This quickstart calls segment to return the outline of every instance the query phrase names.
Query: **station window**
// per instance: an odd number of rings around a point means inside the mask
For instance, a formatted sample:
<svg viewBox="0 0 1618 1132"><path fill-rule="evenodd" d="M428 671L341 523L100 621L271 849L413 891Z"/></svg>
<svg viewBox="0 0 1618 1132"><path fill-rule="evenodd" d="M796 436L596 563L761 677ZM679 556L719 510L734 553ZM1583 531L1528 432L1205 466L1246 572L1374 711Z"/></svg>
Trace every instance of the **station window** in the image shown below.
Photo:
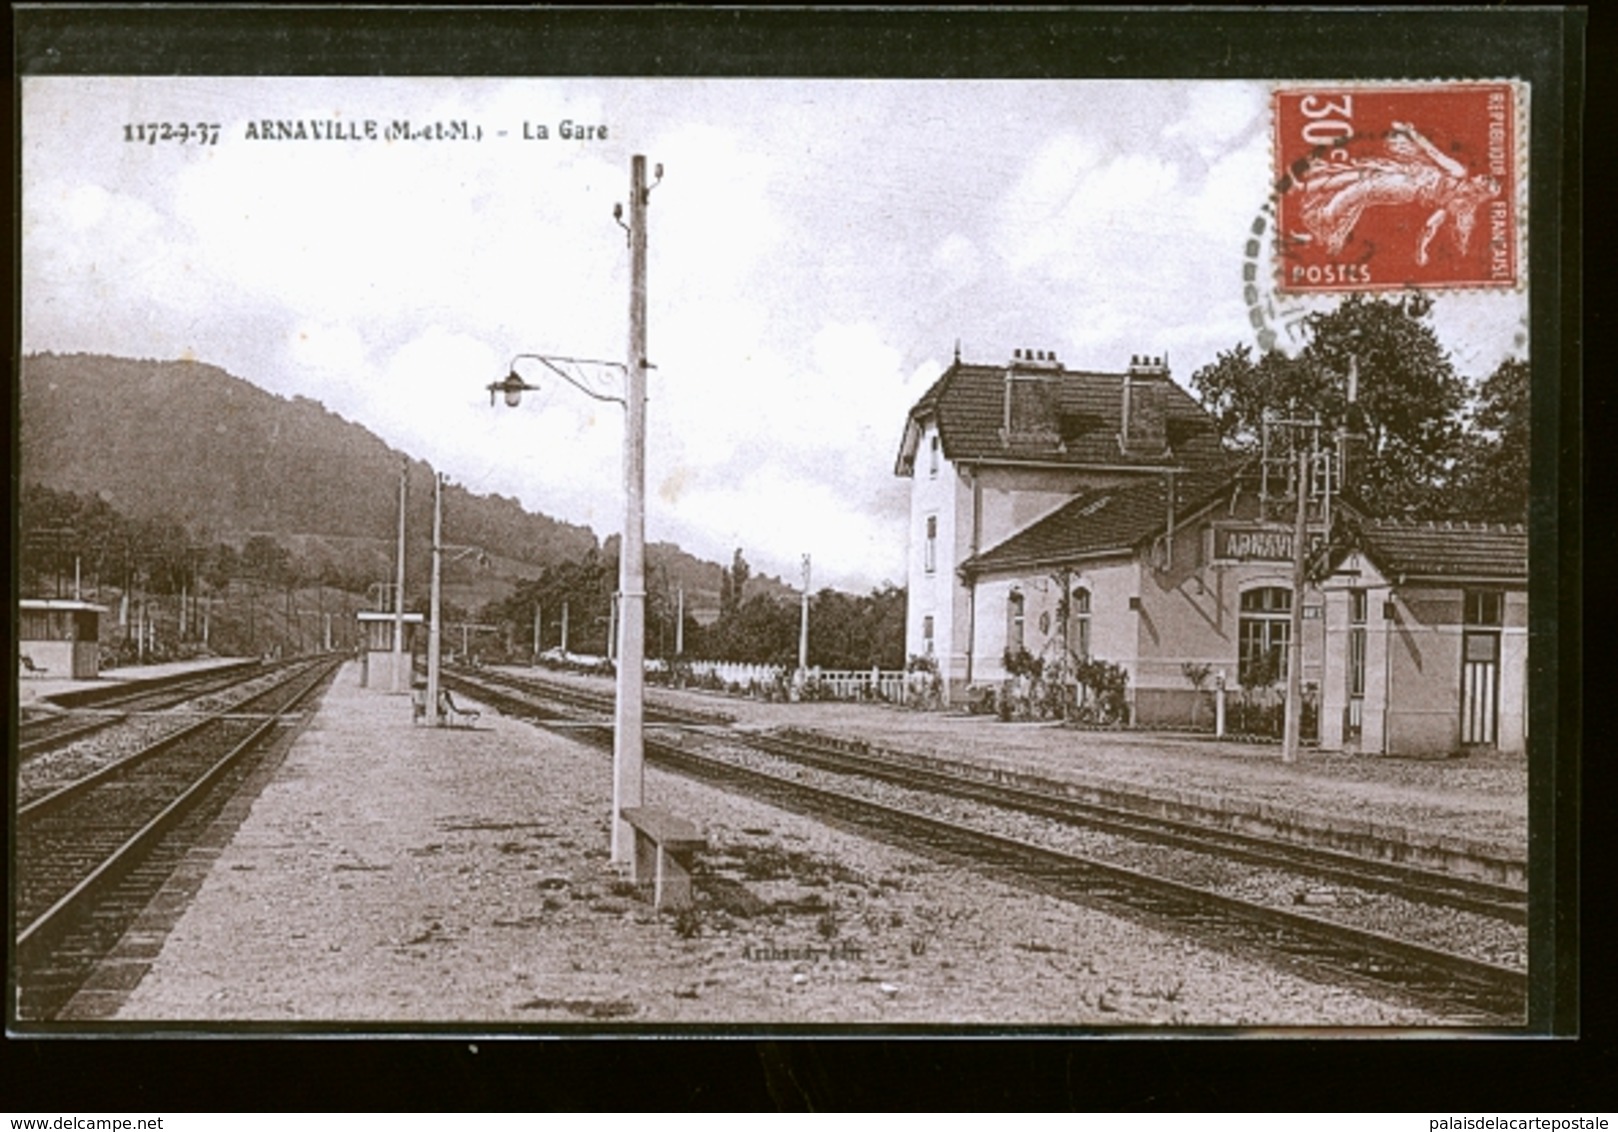
<svg viewBox="0 0 1618 1132"><path fill-rule="evenodd" d="M1464 592L1463 607L1463 623L1468 626L1487 626L1496 627L1503 624L1503 594L1496 590L1468 590Z"/></svg>
<svg viewBox="0 0 1618 1132"><path fill-rule="evenodd" d="M1007 598L1007 623L1006 646L1008 652L1015 653L1022 651L1024 647L1025 599L1021 591L1013 589Z"/></svg>
<svg viewBox="0 0 1618 1132"><path fill-rule="evenodd" d="M934 652L934 616L930 614L923 616L923 649L924 655L931 656Z"/></svg>
<svg viewBox="0 0 1618 1132"><path fill-rule="evenodd" d="M936 570L937 556L937 531L938 525L937 516L931 515L926 518L926 534L924 548L924 567L926 572L931 573Z"/></svg>
<svg viewBox="0 0 1618 1132"><path fill-rule="evenodd" d="M1246 591L1240 596L1239 637L1239 678L1243 687L1262 687L1285 679L1286 673L1292 594L1286 587L1263 587Z"/></svg>
<svg viewBox="0 0 1618 1132"><path fill-rule="evenodd" d="M1089 659L1091 652L1091 593L1087 588L1079 587L1073 591L1069 608L1068 629L1068 647L1071 653L1083 661Z"/></svg>
<svg viewBox="0 0 1618 1132"><path fill-rule="evenodd" d="M939 436L935 434L930 437L929 456L929 476L936 478L939 470L941 445Z"/></svg>

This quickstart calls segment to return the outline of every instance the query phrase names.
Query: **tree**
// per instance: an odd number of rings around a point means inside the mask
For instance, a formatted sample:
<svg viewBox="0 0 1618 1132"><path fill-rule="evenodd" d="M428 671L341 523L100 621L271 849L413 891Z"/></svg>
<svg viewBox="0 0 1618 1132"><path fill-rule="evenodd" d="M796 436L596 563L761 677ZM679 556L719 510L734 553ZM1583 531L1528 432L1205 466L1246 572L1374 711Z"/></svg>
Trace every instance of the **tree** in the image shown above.
<svg viewBox="0 0 1618 1132"><path fill-rule="evenodd" d="M1306 320L1307 344L1295 359L1272 351L1255 360L1246 344L1233 348L1193 375L1192 384L1232 450L1255 451L1266 412L1293 418L1318 416L1328 434L1349 423L1363 439L1354 468L1353 494L1375 514L1451 515L1454 467L1460 455L1466 387L1428 323L1432 303L1418 294L1386 300L1353 295L1333 310L1312 315ZM1351 423L1347 409L1348 374L1357 370L1357 413Z"/></svg>
<svg viewBox="0 0 1618 1132"><path fill-rule="evenodd" d="M1500 521L1525 522L1528 514L1530 479L1530 400L1531 370L1527 361L1507 359L1482 383L1456 471L1455 505L1457 513Z"/></svg>
<svg viewBox="0 0 1618 1132"><path fill-rule="evenodd" d="M809 626L809 661L811 666L834 669L902 668L905 662L904 643L905 590L889 585L862 596L850 595L826 587L812 598Z"/></svg>
<svg viewBox="0 0 1618 1132"><path fill-rule="evenodd" d="M240 557L241 567L247 576L266 585L272 586L280 584L290 573L290 556L288 551L272 537L267 535L254 535L249 538L244 546Z"/></svg>
<svg viewBox="0 0 1618 1132"><path fill-rule="evenodd" d="M742 548L737 548L734 553L731 569L721 571L720 609L722 618L737 611L745 598L745 586L751 574L750 567L743 556Z"/></svg>

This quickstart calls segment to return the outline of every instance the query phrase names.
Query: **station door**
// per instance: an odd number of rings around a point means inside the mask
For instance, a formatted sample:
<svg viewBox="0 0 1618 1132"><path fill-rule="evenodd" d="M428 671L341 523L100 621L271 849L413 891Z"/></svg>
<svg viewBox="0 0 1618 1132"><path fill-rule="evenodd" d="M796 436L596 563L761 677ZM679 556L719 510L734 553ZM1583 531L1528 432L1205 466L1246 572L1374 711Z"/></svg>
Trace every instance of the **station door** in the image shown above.
<svg viewBox="0 0 1618 1132"><path fill-rule="evenodd" d="M1500 653L1500 634L1496 631L1465 631L1463 639L1460 736L1462 746L1496 746L1498 737L1498 700Z"/></svg>

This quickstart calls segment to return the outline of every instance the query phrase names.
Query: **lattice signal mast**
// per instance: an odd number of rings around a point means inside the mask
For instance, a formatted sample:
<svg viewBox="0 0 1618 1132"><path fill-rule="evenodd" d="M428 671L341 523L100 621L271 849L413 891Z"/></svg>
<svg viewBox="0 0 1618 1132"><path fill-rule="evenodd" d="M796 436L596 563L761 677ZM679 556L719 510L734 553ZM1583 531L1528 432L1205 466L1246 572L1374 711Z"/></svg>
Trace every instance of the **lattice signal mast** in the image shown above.
<svg viewBox="0 0 1618 1132"><path fill-rule="evenodd" d="M1330 435L1317 410L1310 418L1265 415L1262 422L1259 497L1261 518L1269 522L1278 505L1290 504L1293 523L1293 586L1288 643L1287 683L1282 757L1285 764L1296 761L1301 721L1302 616L1304 587L1307 581L1310 550L1308 531L1311 523L1318 526L1321 547L1331 546L1334 496L1340 495L1347 475L1349 447L1358 434L1349 430L1357 427L1357 359L1351 355L1347 381L1345 422Z"/></svg>

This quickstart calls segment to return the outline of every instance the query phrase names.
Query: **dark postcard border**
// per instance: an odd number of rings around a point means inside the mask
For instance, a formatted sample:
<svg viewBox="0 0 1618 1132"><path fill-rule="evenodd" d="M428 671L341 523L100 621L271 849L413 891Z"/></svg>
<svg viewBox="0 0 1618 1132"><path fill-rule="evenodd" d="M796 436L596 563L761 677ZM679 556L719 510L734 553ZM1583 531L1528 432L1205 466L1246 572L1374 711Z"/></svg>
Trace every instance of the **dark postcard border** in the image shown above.
<svg viewBox="0 0 1618 1132"><path fill-rule="evenodd" d="M1553 9L1458 9L1329 11L1112 9L836 8L795 9L434 7L18 5L17 68L19 74L237 75L724 76L943 78L1129 77L1288 77L1388 78L1517 76L1559 86L1564 79L1564 38L1583 18Z"/></svg>
<svg viewBox="0 0 1618 1132"><path fill-rule="evenodd" d="M1530 770L1533 1032L1569 1035L1580 1029L1578 864L1582 649L1581 187L1584 13L1557 9L1469 9L1355 12L909 9L891 10L535 9L23 5L12 8L16 75L555 75L966 78L1519 77L1531 82L1531 324L1534 397L1531 630L1540 652L1530 679L1532 737L1543 744ZM1381 1096L1443 1098L1451 1106L1528 1102L1525 1086L1593 1099L1595 1078L1559 1070L1552 1045L1491 1042L1396 1043L1406 1052L1334 1097L1285 1074L1317 1062L1367 1063L1365 1042L1206 1043L1193 1038L984 1048L963 1041L930 1047L919 1060L874 1042L793 1041L740 1044L662 1044L673 1079L655 1074L630 1093L604 1085L607 1105L728 1105L703 1079L710 1068L771 1108L929 1106L1062 1107L1365 1107ZM250 1047L263 1068L314 1074L289 1097L281 1071L233 1083L244 1108L259 1089L263 1106L331 1107L352 1086L378 1107L421 1107L424 1089L471 1089L463 1104L505 1079L538 1107L582 1107L588 1084L567 1068L614 1064L626 1052L619 1043L550 1043L545 1074L519 1082L489 1071L522 1057L523 1043L471 1041L448 1034L415 1045L414 1062L441 1064L448 1073L412 1082L391 1057L387 1073L367 1086L341 1072L360 1043L226 1041L184 1049L192 1089L210 1079L203 1066L241 1067ZM105 1043L57 1042L29 1048L34 1067L61 1069L106 1048ZM988 1085L985 1075L1010 1061L1040 1074L1044 1088L1013 1094ZM83 1107L98 1078L71 1072L58 1101ZM174 1107L206 1106L207 1087L188 1105L148 1076L139 1091ZM172 1039L134 1045L141 1063L175 1062ZM884 1092L860 1081L883 1066L903 1071Z"/></svg>

